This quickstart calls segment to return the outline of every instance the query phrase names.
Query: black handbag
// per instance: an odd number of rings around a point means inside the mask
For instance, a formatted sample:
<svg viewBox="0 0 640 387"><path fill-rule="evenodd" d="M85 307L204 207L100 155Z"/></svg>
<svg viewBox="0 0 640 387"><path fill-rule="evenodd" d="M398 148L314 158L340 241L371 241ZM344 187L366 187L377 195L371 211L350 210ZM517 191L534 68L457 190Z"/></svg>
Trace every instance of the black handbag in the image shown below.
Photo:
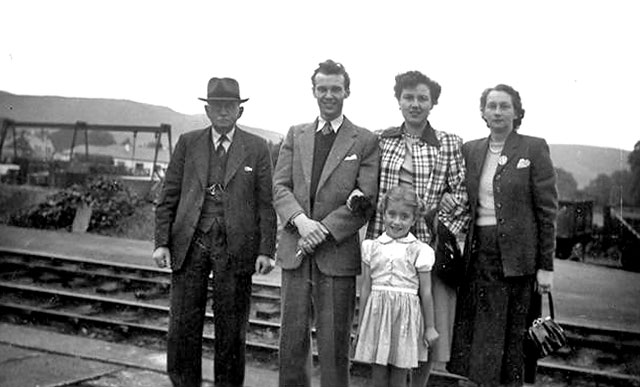
<svg viewBox="0 0 640 387"><path fill-rule="evenodd" d="M431 271L445 283L451 287L456 288L460 284L464 274L464 263L462 257L455 235L442 223L438 221L436 208L428 212L425 216L431 235L433 236L431 246L434 250L435 254L435 263Z"/></svg>
<svg viewBox="0 0 640 387"><path fill-rule="evenodd" d="M567 339L564 331L554 319L554 309L552 296L549 291L548 298L550 316L544 317L541 316L533 321L532 325L528 329L525 340L525 350L528 357L539 359L543 358L558 350L567 344Z"/></svg>

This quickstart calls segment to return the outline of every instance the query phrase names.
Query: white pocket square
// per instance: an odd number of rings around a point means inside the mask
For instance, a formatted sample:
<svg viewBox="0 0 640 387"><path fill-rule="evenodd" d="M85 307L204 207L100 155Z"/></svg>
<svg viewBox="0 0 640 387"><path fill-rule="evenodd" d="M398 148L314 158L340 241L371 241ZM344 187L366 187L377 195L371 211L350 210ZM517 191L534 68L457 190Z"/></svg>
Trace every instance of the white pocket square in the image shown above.
<svg viewBox="0 0 640 387"><path fill-rule="evenodd" d="M530 166L530 161L531 160L522 158L523 159L519 159L516 168L519 169L526 168Z"/></svg>
<svg viewBox="0 0 640 387"><path fill-rule="evenodd" d="M245 172L251 172L254 170L249 166L245 166L244 169Z"/></svg>
<svg viewBox="0 0 640 387"><path fill-rule="evenodd" d="M348 161L357 160L357 155L355 154L351 154L353 155L348 155L350 156L345 157L344 161Z"/></svg>

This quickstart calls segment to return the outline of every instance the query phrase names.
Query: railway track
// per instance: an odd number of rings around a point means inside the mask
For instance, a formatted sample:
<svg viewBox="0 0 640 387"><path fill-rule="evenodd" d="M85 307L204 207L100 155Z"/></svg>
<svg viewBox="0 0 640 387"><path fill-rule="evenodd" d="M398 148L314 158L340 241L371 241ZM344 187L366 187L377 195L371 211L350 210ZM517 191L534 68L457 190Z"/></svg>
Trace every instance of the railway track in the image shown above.
<svg viewBox="0 0 640 387"><path fill-rule="evenodd" d="M62 324L85 329L106 329L126 338L138 336L151 336L162 340L167 333L170 275L168 271L151 267L109 263L87 259L45 256L21 251L0 251L0 309L3 315L18 316L39 322ZM539 362L539 372L552 380L570 380L572 385L622 386L640 386L640 333L624 332L564 324L568 337L570 346ZM278 286L258 281L253 286L251 314L247 336L247 345L250 351L275 354L278 348L280 299ZM204 333L205 347L213 344L213 315L207 311ZM439 385L456 385L455 377L435 373L434 380ZM355 363L356 372L366 373L365 366Z"/></svg>

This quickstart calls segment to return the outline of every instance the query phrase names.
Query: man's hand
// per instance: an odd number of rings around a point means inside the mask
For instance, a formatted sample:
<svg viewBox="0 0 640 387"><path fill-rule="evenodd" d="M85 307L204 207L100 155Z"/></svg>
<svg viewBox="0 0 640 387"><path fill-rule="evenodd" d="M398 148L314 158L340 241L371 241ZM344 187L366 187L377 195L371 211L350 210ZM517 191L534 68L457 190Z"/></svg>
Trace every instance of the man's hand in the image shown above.
<svg viewBox="0 0 640 387"><path fill-rule="evenodd" d="M274 260L269 257L265 255L259 255L256 260L255 267L255 269L258 274L265 275L269 273L273 270L274 266Z"/></svg>
<svg viewBox="0 0 640 387"><path fill-rule="evenodd" d="M298 244L300 248L302 248L305 253L312 252L314 248L325 240L329 233L325 226L319 222L308 218L305 214L300 214L293 219L293 222L297 228L303 242ZM300 244L306 245L304 247Z"/></svg>
<svg viewBox="0 0 640 387"><path fill-rule="evenodd" d="M541 295L551 292L553 283L553 271L544 270L542 269L538 269L536 275L536 285L538 293Z"/></svg>
<svg viewBox="0 0 640 387"><path fill-rule="evenodd" d="M326 240L326 236L320 243L316 244L309 239L307 238L301 238L298 240L297 247L297 253L295 254L302 254L302 256L312 254L315 250L315 249L318 245Z"/></svg>
<svg viewBox="0 0 640 387"><path fill-rule="evenodd" d="M169 249L166 247L157 247L153 252L152 257L155 263L159 268L163 268L167 267L168 263L170 260L171 255Z"/></svg>

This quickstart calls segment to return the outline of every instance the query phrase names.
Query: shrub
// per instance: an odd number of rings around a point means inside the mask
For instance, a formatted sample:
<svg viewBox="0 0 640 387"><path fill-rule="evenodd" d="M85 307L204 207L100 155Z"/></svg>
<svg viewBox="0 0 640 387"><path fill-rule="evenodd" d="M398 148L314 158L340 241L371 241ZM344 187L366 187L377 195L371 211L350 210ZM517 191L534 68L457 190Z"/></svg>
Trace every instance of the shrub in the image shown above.
<svg viewBox="0 0 640 387"><path fill-rule="evenodd" d="M9 225L46 229L71 229L77 208L83 202L91 206L92 210L88 231L100 231L115 226L119 220L133 213L139 201L136 195L127 189L121 181L100 176L90 179L86 186L75 185L50 196L42 203L33 208L19 212L9 218Z"/></svg>

